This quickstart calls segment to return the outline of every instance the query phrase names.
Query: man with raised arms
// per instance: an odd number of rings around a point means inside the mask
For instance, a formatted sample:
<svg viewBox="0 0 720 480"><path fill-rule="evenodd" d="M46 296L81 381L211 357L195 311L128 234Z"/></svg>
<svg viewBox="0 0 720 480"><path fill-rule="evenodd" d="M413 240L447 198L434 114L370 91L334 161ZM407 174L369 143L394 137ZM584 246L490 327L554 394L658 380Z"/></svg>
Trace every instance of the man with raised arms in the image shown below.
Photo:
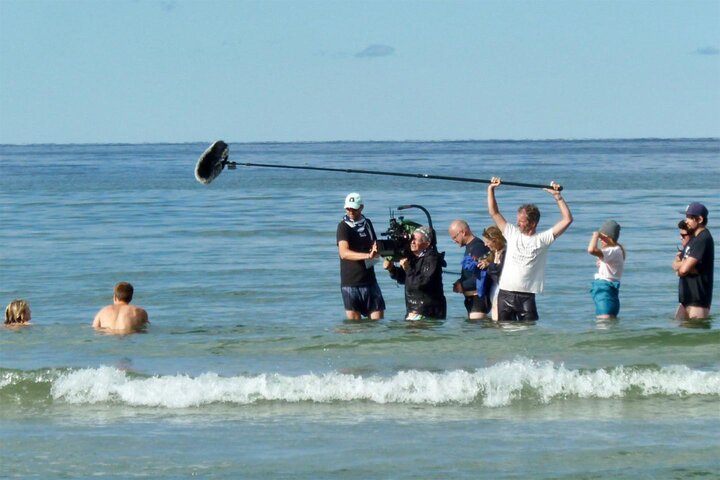
<svg viewBox="0 0 720 480"><path fill-rule="evenodd" d="M551 187L544 190L552 195L557 203L562 217L552 228L538 233L537 228L540 218L540 212L536 205L526 204L519 207L517 213L517 226L508 222L499 211L495 196L495 189L501 185L500 177L493 177L488 188L488 212L507 240L504 269L500 279L498 299L498 321L533 321L539 319L534 296L543 291L544 273L548 249L555 239L565 232L574 219L561 193L561 186L551 181Z"/></svg>
<svg viewBox="0 0 720 480"><path fill-rule="evenodd" d="M103 307L96 315L93 322L93 328L114 333L132 333L144 330L149 323L148 314L143 308L130 304L134 291L133 287L130 283L124 282L120 282L115 286L114 291L113 304Z"/></svg>

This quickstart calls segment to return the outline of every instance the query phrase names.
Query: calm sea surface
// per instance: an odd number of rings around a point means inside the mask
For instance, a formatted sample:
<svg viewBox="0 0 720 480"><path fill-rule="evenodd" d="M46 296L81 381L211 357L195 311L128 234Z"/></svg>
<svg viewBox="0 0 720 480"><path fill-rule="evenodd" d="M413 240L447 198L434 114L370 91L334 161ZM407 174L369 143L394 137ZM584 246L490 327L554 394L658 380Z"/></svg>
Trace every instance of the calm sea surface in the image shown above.
<svg viewBox="0 0 720 480"><path fill-rule="evenodd" d="M226 171L208 187L196 182L194 165L207 144L153 145L62 145L0 146L0 304L22 297L32 303L33 327L0 330L0 476L24 478L350 478L593 478L720 478L720 320L684 325L672 319L677 300L677 280L670 267L679 240L676 225L690 200L708 205L711 232L720 239L720 139L609 141L231 144L231 161L420 173L547 184L560 181L576 222L551 248L538 324L526 326L466 322L462 299L450 291L463 253L445 233L454 218L465 218L478 233L489 224L484 184L340 173L245 167ZM377 231L385 230L391 210L402 204L419 204L429 209L448 263L445 286L449 309L447 321L421 324L404 323L403 291L380 270L377 275L388 306L385 319L377 323L346 323L341 299L335 229L343 214L343 199L349 191L361 191ZM588 291L596 266L586 249L592 231L611 217L622 225L621 241L628 253L622 285L620 319L598 323ZM147 308L152 324L147 334L112 336L95 333L90 325L96 310L112 301L112 286L121 279L135 284L134 302ZM560 218L554 200L543 190L503 186L497 191L501 211L511 220L519 203L535 202L542 211L541 227L549 227ZM420 210L405 210L398 213L424 224Z"/></svg>

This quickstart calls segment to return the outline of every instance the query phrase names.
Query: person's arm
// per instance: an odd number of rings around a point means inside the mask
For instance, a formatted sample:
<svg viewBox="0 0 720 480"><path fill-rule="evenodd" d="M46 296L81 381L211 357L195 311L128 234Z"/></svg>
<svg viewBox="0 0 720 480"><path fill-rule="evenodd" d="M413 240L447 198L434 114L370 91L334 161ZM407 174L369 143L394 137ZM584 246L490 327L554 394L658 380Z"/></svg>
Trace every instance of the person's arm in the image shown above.
<svg viewBox="0 0 720 480"><path fill-rule="evenodd" d="M571 224L573 222L573 218L568 206L561 194L561 185L551 181L551 188L545 189L544 190L552 195L557 203L562 217L553 227L552 230L554 237L556 238L563 234Z"/></svg>
<svg viewBox="0 0 720 480"><path fill-rule="evenodd" d="M697 267L701 258L705 257L705 250L711 245L707 240L709 238L701 233L697 234L691 239L689 244L685 249L686 255L678 255L673 263L673 268L677 273L678 276L683 277L691 275L697 275L698 273ZM703 238L697 238L701 234Z"/></svg>
<svg viewBox="0 0 720 480"><path fill-rule="evenodd" d="M394 263L391 259L385 258L383 264L384 269L388 271L390 278L394 280L397 280L398 276L398 272L402 269L398 269L395 265ZM403 275L403 279L404 281L404 277Z"/></svg>
<svg viewBox="0 0 720 480"><path fill-rule="evenodd" d="M683 259L680 258L680 255L677 255L673 263L672 267L676 272L678 276L683 277L693 274L697 273L696 267L698 263L698 259L688 256Z"/></svg>
<svg viewBox="0 0 720 480"><path fill-rule="evenodd" d="M599 247L598 249L599 232L595 231L593 233L587 250L589 254L597 257L602 260L604 257L601 249Z"/></svg>
<svg viewBox="0 0 720 480"><path fill-rule="evenodd" d="M101 314L103 311L103 309L101 309L95 316L92 324L93 328L98 329L102 328L101 325Z"/></svg>
<svg viewBox="0 0 720 480"><path fill-rule="evenodd" d="M400 284L404 284L406 279L406 267L402 267L403 264L407 265L407 259L403 257L400 261L401 268L397 268L391 260L385 260L385 262L388 266L386 268L390 274L390 278L394 280Z"/></svg>
<svg viewBox="0 0 720 480"><path fill-rule="evenodd" d="M488 187L487 195L488 207L488 211L492 219L499 229L503 232L507 223L505 218L501 214L499 211L495 195L495 190L501 183L500 177L492 177L491 182Z"/></svg>
<svg viewBox="0 0 720 480"><path fill-rule="evenodd" d="M461 267L463 274L461 285L463 292L476 290L476 283L477 277L480 273L481 269L479 267L477 258L472 255L477 252L477 248L471 255L465 255L462 260Z"/></svg>
<svg viewBox="0 0 720 480"><path fill-rule="evenodd" d="M373 241L373 245L370 252L358 252L351 250L349 246L349 242L345 240L339 240L338 245L339 255L342 260L346 260L359 261L368 260L376 257L379 255L378 250L377 243Z"/></svg>
<svg viewBox="0 0 720 480"><path fill-rule="evenodd" d="M373 242L370 252L360 252L351 250L349 242L350 240L350 229L344 222L340 222L337 228L336 235L336 239L338 247L339 256L342 260L359 261L369 260L370 259L379 256L377 243Z"/></svg>

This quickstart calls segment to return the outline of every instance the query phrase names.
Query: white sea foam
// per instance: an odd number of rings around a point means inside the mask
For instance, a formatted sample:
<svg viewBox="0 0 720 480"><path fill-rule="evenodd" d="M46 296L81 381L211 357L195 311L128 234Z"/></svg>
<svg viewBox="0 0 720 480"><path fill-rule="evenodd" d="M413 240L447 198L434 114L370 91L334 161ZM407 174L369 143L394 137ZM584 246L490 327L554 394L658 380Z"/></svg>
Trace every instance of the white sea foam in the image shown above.
<svg viewBox="0 0 720 480"><path fill-rule="evenodd" d="M51 393L54 398L78 404L114 402L130 405L175 408L194 407L218 402L249 404L260 401L301 402L339 402L364 401L382 404L394 403L411 404L467 404L478 402L490 407L504 406L524 397L545 403L561 398L619 398L629 395L646 396L655 395L678 396L703 395L720 396L720 372L694 370L682 365L659 368L620 367L590 371L572 370L548 361L536 361L521 358L472 371L458 370L444 372L402 371L388 377L376 376L365 377L335 372L294 376L267 374L248 376L222 377L212 372L193 377L182 375L133 378L124 371L111 367L78 370L61 375L53 382Z"/></svg>

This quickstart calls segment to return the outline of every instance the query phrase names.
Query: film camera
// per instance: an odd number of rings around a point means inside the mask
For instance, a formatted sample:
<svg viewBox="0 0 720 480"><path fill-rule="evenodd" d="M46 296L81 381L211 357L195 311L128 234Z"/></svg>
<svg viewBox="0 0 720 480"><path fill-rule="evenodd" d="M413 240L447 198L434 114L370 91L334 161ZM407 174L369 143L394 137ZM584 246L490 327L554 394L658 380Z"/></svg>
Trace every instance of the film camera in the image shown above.
<svg viewBox="0 0 720 480"><path fill-rule="evenodd" d="M388 258L392 258L394 262L411 255L410 244L412 239L412 235L415 229L421 226L421 224L400 216L396 219L391 209L388 229L380 234L388 240L377 240L378 248L380 256ZM428 221L427 225L432 228L432 222L429 212L423 207L419 205L403 205L398 207L398 211L410 208L417 208L423 210L426 216ZM432 243L433 247L437 244L433 234Z"/></svg>

